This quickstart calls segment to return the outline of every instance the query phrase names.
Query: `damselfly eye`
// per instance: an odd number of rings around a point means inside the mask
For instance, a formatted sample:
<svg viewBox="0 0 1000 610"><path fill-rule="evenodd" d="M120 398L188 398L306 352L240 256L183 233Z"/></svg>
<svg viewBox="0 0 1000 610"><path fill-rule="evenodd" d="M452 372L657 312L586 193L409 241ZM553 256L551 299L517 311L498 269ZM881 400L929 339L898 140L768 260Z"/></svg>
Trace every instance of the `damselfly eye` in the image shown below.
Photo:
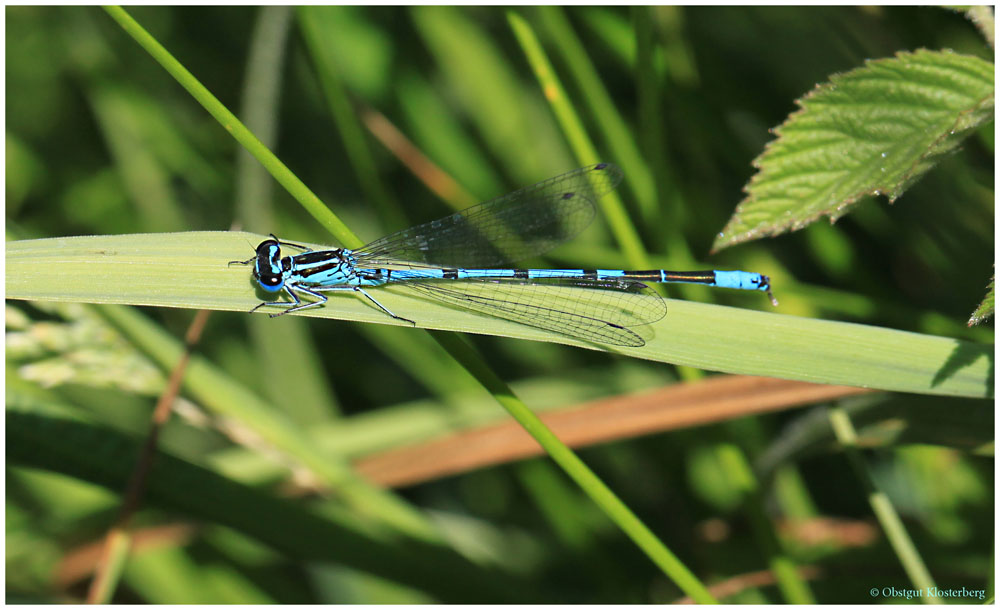
<svg viewBox="0 0 1000 610"><path fill-rule="evenodd" d="M283 287L284 281L282 275L265 274L263 275L259 275L257 279L261 287L268 292L277 292Z"/></svg>

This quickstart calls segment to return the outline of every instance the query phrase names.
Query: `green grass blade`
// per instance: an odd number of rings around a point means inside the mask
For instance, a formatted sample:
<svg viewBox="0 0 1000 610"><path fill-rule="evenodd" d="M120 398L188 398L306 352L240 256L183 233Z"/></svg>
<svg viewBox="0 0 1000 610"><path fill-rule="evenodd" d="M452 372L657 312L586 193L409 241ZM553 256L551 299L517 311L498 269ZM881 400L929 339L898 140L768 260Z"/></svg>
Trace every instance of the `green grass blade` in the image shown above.
<svg viewBox="0 0 1000 610"><path fill-rule="evenodd" d="M110 85L94 86L88 93L87 97L93 110L95 120L106 142L118 175L135 207L135 211L141 220L141 229L180 230L186 227L180 205L171 184L172 175L157 156L157 147L147 145L157 139L155 115L160 111L157 100L148 98L144 93Z"/></svg>
<svg viewBox="0 0 1000 610"><path fill-rule="evenodd" d="M467 342L451 334L434 335L446 350L483 384L520 425L539 443L552 458L606 514L612 521L618 525L647 556L690 597L700 603L716 603L715 599L706 588L653 533L603 482L596 474L545 425L535 413L528 408L492 370Z"/></svg>
<svg viewBox="0 0 1000 610"><path fill-rule="evenodd" d="M325 39L323 26L329 19L338 19L338 10L333 7L310 6L298 8L298 23L318 76L330 115L334 120L348 159L368 201L372 204L382 222L388 226L401 227L407 224L398 203L391 197L379 175L366 132L361 124L331 56L335 51Z"/></svg>
<svg viewBox="0 0 1000 610"><path fill-rule="evenodd" d="M491 167L488 152L481 147L474 134L469 132L462 120L449 106L446 92L416 71L408 71L397 78L394 86L399 94L400 111L402 115L401 126L419 149L449 175L454 178L454 187L439 190L439 195L444 202L457 211L491 198L505 189L497 171Z"/></svg>
<svg viewBox="0 0 1000 610"><path fill-rule="evenodd" d="M356 474L348 464L324 452L313 443L304 428L297 425L292 419L265 402L248 389L230 378L204 359L196 356L191 358L184 380L183 389L212 412L236 420L264 441L301 464L344 498L358 513L416 538L439 541L439 533L421 511L393 493L376 487ZM177 361L183 349L182 344L131 308L98 308L99 313L137 347L163 368L169 368Z"/></svg>
<svg viewBox="0 0 1000 610"><path fill-rule="evenodd" d="M808 585L800 575L792 558L782 549L772 521L768 516L765 506L766 502L758 480L742 450L735 445L725 444L719 448L720 461L742 496L745 510L760 547L770 567L779 588L787 603L794 604L816 604L815 599Z"/></svg>
<svg viewBox="0 0 1000 610"><path fill-rule="evenodd" d="M992 401L978 399L951 399L943 402L940 397L908 394L874 394L840 402L855 430L856 443L867 450L882 449L914 445L946 447L977 455L995 455L995 440L993 432L994 408ZM837 440L829 418L823 413L816 411L802 414L756 461L757 471L764 477L776 476L779 468L820 451L824 451Z"/></svg>
<svg viewBox="0 0 1000 610"><path fill-rule="evenodd" d="M656 222L671 228L671 248L676 248L678 243L686 247L685 241L678 235L681 231L681 223L662 222L677 212L673 209L664 209L677 198L677 182L673 176L673 169L667 157L667 138L664 129L663 105L660 88L661 80L654 66L656 45L654 40L655 8L646 6L631 7L632 19L635 30L636 54L636 79L639 121L646 127L637 136L652 168L653 201L656 209L655 213L646 217L646 222Z"/></svg>
<svg viewBox="0 0 1000 610"><path fill-rule="evenodd" d="M504 572L475 566L452 550L435 544L375 535L355 521L327 511L320 515L291 500L277 498L161 451L154 460L146 495L147 503L238 530L299 561L334 562L407 584L427 592L446 603L482 599L513 602L540 601L529 584ZM8 464L56 472L118 491L126 480L139 444L120 432L59 416L7 409L6 424L10 436L7 446Z"/></svg>
<svg viewBox="0 0 1000 610"><path fill-rule="evenodd" d="M514 11L507 11L508 21L526 56L553 111L579 162L584 165L601 162L597 152L558 78L539 41L528 23ZM632 268L649 268L649 259L639 236L617 193L612 192L600 199L599 204L615 238Z"/></svg>
<svg viewBox="0 0 1000 610"><path fill-rule="evenodd" d="M670 299L667 314L660 322L637 329L650 336L645 347L613 350L634 357L691 366L702 369L907 392L975 397L992 396L995 359L992 346L953 339L856 324L817 320ZM247 266L227 266L228 261L248 258L263 236L236 232L194 232L186 233L77 237L7 242L5 290L8 298L212 309L245 312L260 301ZM402 286L379 289L379 298L387 307L416 321L419 327L548 341L596 349L601 347L534 328L445 306L414 296ZM304 311L301 315L386 324L401 324L352 295L332 295L325 306ZM763 301L763 296L748 294L745 299Z"/></svg>
<svg viewBox="0 0 1000 610"><path fill-rule="evenodd" d="M524 182L535 179L541 168L552 175L570 166L570 157L541 101L525 92L525 88L505 49L494 40L494 36L467 12L453 6L416 6L409 9L415 30L431 55L444 83L436 86L449 98L449 110L461 113L474 130L477 138L488 151L487 158L498 158L508 173Z"/></svg>
<svg viewBox="0 0 1000 610"><path fill-rule="evenodd" d="M306 425L323 420L337 411L335 395L320 365L321 359L304 321L278 328L259 318L251 318L247 323L256 365L260 374L283 380L282 384L266 384L263 391L274 407L288 414L300 424ZM280 93L282 89L287 42L293 9L285 6L262 7L258 14L248 56L240 112L246 124L269 149L277 142ZM277 224L272 204L275 184L262 166L243 148L237 150L236 192L235 201L239 219L245 229L262 232L276 231Z"/></svg>
<svg viewBox="0 0 1000 610"><path fill-rule="evenodd" d="M207 89L154 38L123 9L117 6L104 7L109 15L131 36L172 76L249 152L300 202L307 211L337 239L347 247L359 247L362 243L319 199L290 169L286 166Z"/></svg>
<svg viewBox="0 0 1000 610"><path fill-rule="evenodd" d="M280 98L292 8L274 6L262 8L257 17L246 63L240 108L240 113L246 125L267 148L273 147L278 137ZM273 198L274 184L265 171L247 150L241 147L236 153L235 202L239 221L244 229L264 232L274 230L276 223L270 202Z"/></svg>
<svg viewBox="0 0 1000 610"><path fill-rule="evenodd" d="M651 222L656 218L658 205L653 176L634 139L624 119L615 106L607 89L601 81L597 71L580 39L573 30L563 8L558 6L545 6L537 8L542 23L565 62L573 79L581 91L582 101L589 109L589 113L611 151L614 160L629 171L628 187L635 195L645 220ZM658 138L660 130L650 129Z"/></svg>
<svg viewBox="0 0 1000 610"><path fill-rule="evenodd" d="M871 507L883 529L892 547L915 588L920 591L929 591L934 585L934 581L887 494L877 487L873 476L858 448L856 431L846 412L840 407L829 410L829 415L832 427L840 444L844 447L848 459L857 476L865 487ZM925 603L944 603L939 597L927 595L920 598Z"/></svg>

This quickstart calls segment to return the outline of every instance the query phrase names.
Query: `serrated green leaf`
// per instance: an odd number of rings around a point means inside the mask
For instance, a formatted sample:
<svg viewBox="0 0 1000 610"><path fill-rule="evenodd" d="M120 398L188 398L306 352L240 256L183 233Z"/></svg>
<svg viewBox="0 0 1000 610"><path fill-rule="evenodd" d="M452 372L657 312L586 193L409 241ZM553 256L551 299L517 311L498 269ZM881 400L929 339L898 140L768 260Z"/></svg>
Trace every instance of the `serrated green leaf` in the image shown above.
<svg viewBox="0 0 1000 610"><path fill-rule="evenodd" d="M977 325L994 315L995 307L995 276L989 283L987 295L979 306L970 318L968 325L971 326Z"/></svg>
<svg viewBox="0 0 1000 610"><path fill-rule="evenodd" d="M946 51L923 51L899 53L896 57L871 61L861 68L835 76L798 101L800 108L774 131L778 136L753 163L760 170L746 188L747 195L713 245L715 251L741 242L802 228L824 215L835 221L866 195L886 195L891 203L957 145L974 129L994 119L994 64L978 58Z"/></svg>
<svg viewBox="0 0 1000 610"><path fill-rule="evenodd" d="M910 392L980 397L992 395L993 346L863 325L818 320L668 299L668 315L656 323L636 328L648 341L640 348L604 348L624 355L718 371ZM179 307L247 312L264 296L255 291L248 266L227 266L228 261L251 258L254 246L267 237L242 232L191 232L181 233L77 237L19 241L6 243L6 297L18 299ZM386 307L416 321L417 327L555 342L593 349L602 347L550 332L448 306L418 296L400 286L378 288L378 298ZM361 297L332 294L325 305L292 315L411 326L388 317Z"/></svg>

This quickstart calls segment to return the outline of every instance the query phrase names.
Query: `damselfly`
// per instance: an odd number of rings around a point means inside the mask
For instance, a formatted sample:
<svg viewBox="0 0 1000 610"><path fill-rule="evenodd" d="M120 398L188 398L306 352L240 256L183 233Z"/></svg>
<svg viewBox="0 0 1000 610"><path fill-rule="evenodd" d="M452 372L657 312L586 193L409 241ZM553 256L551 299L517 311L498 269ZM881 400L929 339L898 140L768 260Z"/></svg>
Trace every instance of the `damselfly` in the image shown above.
<svg viewBox="0 0 1000 610"><path fill-rule="evenodd" d="M630 328L654 322L666 315L666 303L646 283L689 283L766 292L776 306L767 276L743 271L639 271L588 269L504 269L510 262L540 255L581 232L594 219L596 199L615 188L623 176L616 165L603 163L581 168L458 212L450 216L391 234L356 250L343 249L317 250L271 237L258 245L254 258L229 264L253 264L253 278L265 292L287 294L292 302L260 302L251 312L266 305L286 308L272 317L323 305L328 299L324 292L351 290L362 294L390 317L412 323L381 304L366 288L395 284L407 286L423 296L474 311L601 344L641 347L646 341ZM300 251L283 258L282 246Z"/></svg>

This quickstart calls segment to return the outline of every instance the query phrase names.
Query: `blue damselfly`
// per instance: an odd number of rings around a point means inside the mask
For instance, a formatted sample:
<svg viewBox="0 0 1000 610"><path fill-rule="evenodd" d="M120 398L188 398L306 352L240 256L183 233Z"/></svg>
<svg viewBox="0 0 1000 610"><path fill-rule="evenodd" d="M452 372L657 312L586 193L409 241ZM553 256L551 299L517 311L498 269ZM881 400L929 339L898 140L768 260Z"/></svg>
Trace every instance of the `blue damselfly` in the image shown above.
<svg viewBox="0 0 1000 610"><path fill-rule="evenodd" d="M766 292L776 306L767 276L743 271L697 271L574 269L519 269L507 267L512 262L544 253L581 232L595 216L595 201L620 183L623 172L613 164L603 163L581 168L458 212L450 216L393 233L356 250L343 249L315 250L274 237L258 244L254 258L229 264L252 264L254 280L267 292L288 294L292 302L260 302L251 312L267 305L286 308L272 317L323 305L328 299L324 292L352 290L363 295L392 318L414 323L390 311L365 289L390 284L406 285L426 297L470 310L602 344L639 347L646 342L630 328L654 322L666 315L666 303L646 283L689 283ZM300 252L282 257L282 247Z"/></svg>

